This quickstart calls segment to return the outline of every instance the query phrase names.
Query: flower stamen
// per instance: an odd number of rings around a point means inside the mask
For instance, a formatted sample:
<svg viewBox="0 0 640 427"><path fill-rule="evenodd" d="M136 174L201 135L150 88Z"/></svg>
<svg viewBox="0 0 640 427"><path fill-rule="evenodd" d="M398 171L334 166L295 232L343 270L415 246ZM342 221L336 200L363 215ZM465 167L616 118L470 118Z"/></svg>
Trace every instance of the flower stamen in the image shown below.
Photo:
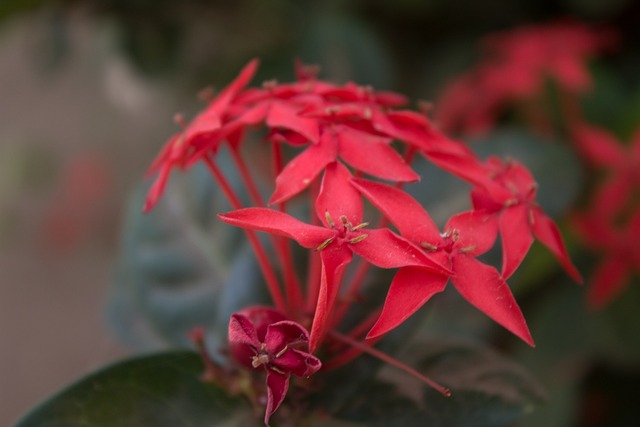
<svg viewBox="0 0 640 427"><path fill-rule="evenodd" d="M369 224L368 222L365 222L361 223L352 228L351 231L355 231L368 226Z"/></svg>
<svg viewBox="0 0 640 427"><path fill-rule="evenodd" d="M275 355L275 358L279 358L280 357L289 349L288 345L284 345L286 346Z"/></svg>
<svg viewBox="0 0 640 427"><path fill-rule="evenodd" d="M427 242L420 242L420 246L430 251L435 251L439 248L437 246Z"/></svg>
<svg viewBox="0 0 640 427"><path fill-rule="evenodd" d="M335 227L335 224L328 210L326 211L325 212L325 218L330 227L333 228Z"/></svg>
<svg viewBox="0 0 640 427"><path fill-rule="evenodd" d="M257 355L252 358L252 363L251 363L253 368L257 368L262 365L265 364L269 363L270 359L268 354L264 353L260 353L262 354Z"/></svg>
<svg viewBox="0 0 640 427"><path fill-rule="evenodd" d="M335 237L330 237L332 238L329 238L319 245L316 249L316 251L320 251L324 250L327 246L333 242L334 238Z"/></svg>
<svg viewBox="0 0 640 427"><path fill-rule="evenodd" d="M349 240L350 245L351 244L355 244L362 241L369 236L367 234L363 234L361 235L356 237Z"/></svg>

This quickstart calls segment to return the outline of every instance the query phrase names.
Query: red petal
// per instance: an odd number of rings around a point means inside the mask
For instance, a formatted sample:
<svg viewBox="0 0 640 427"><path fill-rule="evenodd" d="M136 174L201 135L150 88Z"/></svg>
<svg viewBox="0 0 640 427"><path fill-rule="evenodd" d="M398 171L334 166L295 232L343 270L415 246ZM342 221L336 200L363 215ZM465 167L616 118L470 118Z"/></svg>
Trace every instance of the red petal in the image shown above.
<svg viewBox="0 0 640 427"><path fill-rule="evenodd" d="M259 342L264 342L268 326L281 321L286 320L286 317L280 312L270 307L264 306L249 306L236 313L237 314L246 317L253 325L256 331Z"/></svg>
<svg viewBox="0 0 640 427"><path fill-rule="evenodd" d="M470 155L445 152L428 151L424 154L429 160L441 168L470 183L484 187L491 183L484 165L477 157Z"/></svg>
<svg viewBox="0 0 640 427"><path fill-rule="evenodd" d="M533 233L537 239L551 250L554 255L559 261L567 273L578 283L582 283L582 277L571 261L562 237L558 228L552 220L538 208L532 209L533 221Z"/></svg>
<svg viewBox="0 0 640 427"><path fill-rule="evenodd" d="M252 367L252 360L260 346L260 342L257 335L257 332L252 322L245 316L236 313L231 317L228 329L229 344L231 353L236 361L246 367Z"/></svg>
<svg viewBox="0 0 640 427"><path fill-rule="evenodd" d="M280 100L279 102L273 102L267 116L266 121L269 127L281 127L295 131L306 137L309 141L314 143L318 142L319 136L319 128L316 120L308 117L303 117L298 114L298 108L293 105Z"/></svg>
<svg viewBox="0 0 640 427"><path fill-rule="evenodd" d="M529 215L530 210L526 205L518 204L504 210L500 216L499 221L499 228L501 237L503 257L503 261L502 276L506 279L512 275L524 259L533 241L533 237L531 233L531 227Z"/></svg>
<svg viewBox="0 0 640 427"><path fill-rule="evenodd" d="M207 108L195 117L188 125L183 134L184 139L190 144L196 137L207 136L212 134L221 128L222 124L221 117L222 112L212 108Z"/></svg>
<svg viewBox="0 0 640 427"><path fill-rule="evenodd" d="M177 140L181 137L182 133L178 133L173 135L167 142L163 147L159 154L156 157L147 171L144 177L149 177L154 174L162 168L165 163L171 161L172 153L174 149Z"/></svg>
<svg viewBox="0 0 640 427"><path fill-rule="evenodd" d="M429 215L424 209L421 204L408 194L397 188L384 184L362 179L352 179L352 185L357 189L379 210L394 224L402 235L412 241L417 243L424 242L435 244L441 241L439 230Z"/></svg>
<svg viewBox="0 0 640 427"><path fill-rule="evenodd" d="M224 140L228 138L232 145L239 144L238 138L242 136L244 123L237 121L232 121L223 125L221 129L205 138L199 140L197 145L194 150L188 153L188 157L184 164L185 168L188 168L204 157L210 154L215 154Z"/></svg>
<svg viewBox="0 0 640 427"><path fill-rule="evenodd" d="M604 307L616 298L629 284L630 274L628 261L623 258L614 256L606 259L591 273L591 282L588 291L588 301L590 306L595 309L599 309Z"/></svg>
<svg viewBox="0 0 640 427"><path fill-rule="evenodd" d="M400 269L395 276L390 286L380 317L367 335L367 339L372 339L380 336L395 328L401 324L421 307L435 294L443 291L447 283L448 277L424 269L408 267Z"/></svg>
<svg viewBox="0 0 640 427"><path fill-rule="evenodd" d="M383 268L395 268L409 266L417 266L427 268L442 274L446 274L451 273L449 269L439 264L435 261L428 257L416 246L387 229L364 229L362 234L367 234L368 237L361 241L353 244L349 244L349 248L355 253L374 265Z"/></svg>
<svg viewBox="0 0 640 427"><path fill-rule="evenodd" d="M224 96L234 96L244 88L251 81L255 74L259 65L259 60L256 58L254 58L244 67L234 81L225 88L221 93L219 97L221 98Z"/></svg>
<svg viewBox="0 0 640 427"><path fill-rule="evenodd" d="M232 344L244 344L258 346L260 345L256 330L253 324L246 316L236 313L231 316L228 330L229 336L229 342Z"/></svg>
<svg viewBox="0 0 640 427"><path fill-rule="evenodd" d="M284 347L291 342L308 342L308 333L302 326L295 322L285 320L269 325L267 329L264 341L268 352L276 354L283 350Z"/></svg>
<svg viewBox="0 0 640 427"><path fill-rule="evenodd" d="M243 228L262 231L290 238L296 241L302 246L306 248L316 248L326 240L333 235L332 231L322 227L306 224L287 214L267 208L247 208L234 211L224 214L218 214L218 218L226 223Z"/></svg>
<svg viewBox="0 0 640 427"><path fill-rule="evenodd" d="M570 91L581 92L588 90L591 85L591 79L587 71L583 60L572 56L563 56L557 58L553 63L549 64L551 67L551 71L556 77L561 86Z"/></svg>
<svg viewBox="0 0 640 427"><path fill-rule="evenodd" d="M215 98L203 112L202 112L189 124L184 133L185 140L190 142L194 137L214 132L220 128L222 124L221 118L227 109L229 105L238 92L244 88L254 76L259 64L259 60L255 59L247 64L233 82L220 92L219 96Z"/></svg>
<svg viewBox="0 0 640 427"><path fill-rule="evenodd" d="M592 213L598 216L604 220L613 220L623 210L625 205L630 199L634 191L634 183L629 179L628 175L624 174L622 170L615 170L614 175L604 182L599 185L593 198L592 207Z"/></svg>
<svg viewBox="0 0 640 427"><path fill-rule="evenodd" d="M498 231L498 225L496 220L496 216L483 211L470 211L458 214L450 218L446 225L445 230L459 230L459 237L456 243L456 247L463 249L470 255L477 256L487 252L493 245L496 239Z"/></svg>
<svg viewBox="0 0 640 427"><path fill-rule="evenodd" d="M309 349L310 353L314 353L318 348L330 324L330 318L337 296L340 283L344 269L348 263L352 260L352 253L346 246L332 245L321 251L322 268L321 275L321 284L318 297L310 336Z"/></svg>
<svg viewBox="0 0 640 427"><path fill-rule="evenodd" d="M322 364L320 360L314 356L308 353L295 349L288 349L279 357L272 360L272 364L284 372L289 372L299 377L305 378L310 376L316 372L321 368Z"/></svg>
<svg viewBox="0 0 640 427"><path fill-rule="evenodd" d="M282 403L285 397L289 387L289 374L284 375L282 374L267 368L267 376L266 381L268 394L267 395L267 402L264 422L268 427L269 423L269 420L272 415L279 407Z"/></svg>
<svg viewBox="0 0 640 427"><path fill-rule="evenodd" d="M573 128L573 137L574 141L582 155L590 162L595 165L615 167L624 161L625 155L619 142L610 132L604 129L589 125L583 124Z"/></svg>
<svg viewBox="0 0 640 427"><path fill-rule="evenodd" d="M385 91L376 91L373 95L375 102L379 105L390 107L397 107L401 106L406 105L408 101L406 96L400 94L395 92Z"/></svg>
<svg viewBox="0 0 640 427"><path fill-rule="evenodd" d="M453 261L454 276L452 278L452 282L458 291L464 298L481 311L533 347L534 344L524 317L507 284L495 268L484 264L469 256L459 254Z"/></svg>
<svg viewBox="0 0 640 427"><path fill-rule="evenodd" d="M418 181L420 178L406 163L402 157L392 148L388 144L384 139L373 136L367 133L354 130L346 127L342 127L341 131L337 131L340 143L339 148L340 156L344 161L352 166L356 169L373 176L390 181L405 182Z"/></svg>
<svg viewBox="0 0 640 427"><path fill-rule="evenodd" d="M162 168L158 176L152 185L147 194L144 204L143 208L143 212L146 213L150 212L157 203L159 199L162 195L166 186L172 166L174 166L170 163L166 163Z"/></svg>
<svg viewBox="0 0 640 427"><path fill-rule="evenodd" d="M351 174L345 166L338 162L335 162L328 165L325 170L319 194L316 200L316 213L325 226L330 226L326 220L326 212L328 212L333 219L334 223L338 224L341 216L345 215L351 224L355 226L362 222L363 212L363 202L361 197L357 190L351 184Z"/></svg>
<svg viewBox="0 0 640 427"><path fill-rule="evenodd" d="M271 204L278 204L292 197L305 189L328 164L336 160L337 154L337 150L336 143L329 133L325 133L321 138L318 144L312 144L304 151L288 163L283 169L276 179L276 188L269 202Z"/></svg>
<svg viewBox="0 0 640 427"><path fill-rule="evenodd" d="M271 100L266 100L258 103L252 107L243 112L236 120L239 123L246 125L255 125L263 121L267 115L270 109L271 104Z"/></svg>

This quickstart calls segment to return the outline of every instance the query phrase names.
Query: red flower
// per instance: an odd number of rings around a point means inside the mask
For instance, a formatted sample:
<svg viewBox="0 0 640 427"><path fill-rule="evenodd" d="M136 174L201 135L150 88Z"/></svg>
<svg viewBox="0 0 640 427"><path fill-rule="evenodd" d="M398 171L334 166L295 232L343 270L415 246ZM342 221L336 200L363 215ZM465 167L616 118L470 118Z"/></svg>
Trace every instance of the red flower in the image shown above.
<svg viewBox="0 0 640 427"><path fill-rule="evenodd" d="M285 213L265 208L253 208L243 209L217 216L224 222L244 228L263 231L294 239L303 247L320 251L322 263L321 286L311 331L310 346L312 353L317 349L330 323L330 317L334 307L343 271L355 253L374 265L383 268L395 268L411 265L443 273L448 271L409 242L387 229L371 229L365 228L368 224L363 221L363 203L359 194L350 184L351 175L345 166L335 162L327 167L323 178L321 190L316 202L316 212L323 226L317 226L304 223Z"/></svg>
<svg viewBox="0 0 640 427"><path fill-rule="evenodd" d="M375 135L341 124L326 124L321 129L321 134L318 142L313 144L287 164L276 180L276 188L270 200L269 204L278 204L288 199L306 188L320 173L328 165L336 161L339 157L344 161L358 170L379 178L399 182L419 181L419 176L410 168L396 151L388 145L392 139Z"/></svg>
<svg viewBox="0 0 640 427"><path fill-rule="evenodd" d="M487 211L496 215L499 220L499 229L501 237L503 257L503 263L502 274L504 278L510 277L522 262L535 238L548 247L569 275L577 282L582 282L581 276L571 261L559 230L553 220L546 215L538 205L536 201L537 185L529 171L521 164L512 160L504 162L494 156L486 162L486 178L484 183L474 189L472 193L474 209ZM474 181L482 183L481 177L475 177Z"/></svg>
<svg viewBox="0 0 640 427"><path fill-rule="evenodd" d="M322 365L320 360L306 351L309 337L307 331L299 324L285 319L283 315L274 310L263 307L251 307L232 315L229 326L229 339L231 351L235 359L244 366L255 369L262 369L266 370L267 402L264 421L268 426L270 417L282 403L287 393L291 374L299 377L306 378L318 371Z"/></svg>
<svg viewBox="0 0 640 427"><path fill-rule="evenodd" d="M481 43L486 56L483 62L451 83L443 93L438 104L438 121L446 131L461 129L468 132L483 132L489 130L504 110L515 102L527 101L535 108L535 102L543 98L545 81L551 78L563 92L574 94L584 93L591 88L591 79L585 63L598 52L616 43L616 36L609 31L597 31L577 22L566 21L542 25L521 27L511 31L489 36Z"/></svg>
<svg viewBox="0 0 640 427"><path fill-rule="evenodd" d="M400 130L393 124L383 106L391 106L406 103L404 97L390 92L377 92L348 83L345 87L319 91L325 101L318 103L312 103L299 113L307 119L316 120L320 130L319 140L313 142L308 148L287 164L276 180L276 187L269 204L278 204L297 194L308 186L326 166L339 158L357 170L382 179L397 182L409 182L419 180L419 176L409 167L401 156L389 145L392 139L401 137ZM295 145L300 145L300 138L295 134L280 133L277 138Z"/></svg>
<svg viewBox="0 0 640 427"><path fill-rule="evenodd" d="M259 63L255 58L246 65L235 80L229 85L210 103L208 107L193 120L182 132L172 136L149 169L148 175L159 173L148 193L143 210L148 213L157 202L164 190L171 170L175 167L185 167L189 156L196 152L203 152L203 145L206 150L217 151L217 146L230 134L237 130L237 124L225 125L223 118L233 100L243 88L247 85L254 75Z"/></svg>
<svg viewBox="0 0 640 427"><path fill-rule="evenodd" d="M495 268L482 263L475 258L489 250L493 246L497 233L495 220L491 215L481 211L466 212L454 216L447 222L444 233L440 233L428 214L416 200L401 190L384 184L363 180L355 180L354 184L398 229L402 235L420 246L433 258L452 269L451 281L461 295L480 310L532 346L533 341L523 316L507 284ZM369 333L367 338L375 338L398 326L435 294L443 290L449 277L413 267L400 268L391 285L380 317Z"/></svg>
<svg viewBox="0 0 640 427"><path fill-rule="evenodd" d="M634 196L640 189L640 130L637 131L628 147L619 142L615 136L605 129L585 124L581 124L573 129L574 141L580 154L590 163L594 166L606 170L609 176L605 182L598 190L595 199L599 202L593 204L593 208L604 221L611 221L625 209L625 205L632 201Z"/></svg>
<svg viewBox="0 0 640 427"><path fill-rule="evenodd" d="M573 224L577 229L587 245L604 256L600 261L591 275L588 294L588 301L590 306L597 309L604 307L621 294L628 285L632 275L640 272L640 216L640 209L636 208L632 216L621 225L614 225L598 216L597 212L593 211L586 215L573 217Z"/></svg>

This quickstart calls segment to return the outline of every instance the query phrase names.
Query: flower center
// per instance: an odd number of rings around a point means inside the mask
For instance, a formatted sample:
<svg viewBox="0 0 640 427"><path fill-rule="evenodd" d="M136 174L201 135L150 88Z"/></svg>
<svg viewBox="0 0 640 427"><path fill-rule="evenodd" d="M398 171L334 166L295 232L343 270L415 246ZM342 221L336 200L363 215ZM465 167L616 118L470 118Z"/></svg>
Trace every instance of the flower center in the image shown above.
<svg viewBox="0 0 640 427"><path fill-rule="evenodd" d="M328 211L325 211L325 217L328 225L333 229L335 234L333 236L326 240L316 248L319 252L324 249L336 240L341 245L346 243L351 244L357 243L368 237L368 234L365 234L360 231L362 228L367 227L369 223L364 222L354 226L351 223L345 215L340 216L341 224L337 225L335 223Z"/></svg>
<svg viewBox="0 0 640 427"><path fill-rule="evenodd" d="M252 357L252 367L257 368L265 364L269 364L272 359L276 359L280 357L289 349L289 345L285 345L283 349L281 350L272 358L268 351L266 349L266 343L261 343L260 353Z"/></svg>
<svg viewBox="0 0 640 427"><path fill-rule="evenodd" d="M252 366L253 368L257 368L262 365L270 362L270 357L267 351L266 350L266 343L261 343L260 353L252 357Z"/></svg>

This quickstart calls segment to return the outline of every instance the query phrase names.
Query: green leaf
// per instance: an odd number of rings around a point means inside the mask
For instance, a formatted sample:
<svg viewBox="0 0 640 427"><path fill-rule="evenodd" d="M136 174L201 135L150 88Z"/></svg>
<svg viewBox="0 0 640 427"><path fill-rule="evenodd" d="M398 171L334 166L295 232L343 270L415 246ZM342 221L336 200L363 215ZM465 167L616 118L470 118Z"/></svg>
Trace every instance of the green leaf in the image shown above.
<svg viewBox="0 0 640 427"><path fill-rule="evenodd" d="M551 427L576 424L577 406L587 372L595 363L616 367L636 366L640 357L639 318L637 314L640 309L640 286L633 282L622 296L601 311L588 310L585 289L570 282L557 280L549 285L551 291L536 300L536 304L530 307L527 317L537 345L536 351L517 352L515 356L536 375L550 392L549 402L523 421L523 426L538 426L543 424Z"/></svg>
<svg viewBox="0 0 640 427"><path fill-rule="evenodd" d="M452 390L452 396L448 398L388 366L382 376L390 381L370 385L366 394L357 396L341 411L342 418L375 426L395 426L422 425L450 427L496 427L509 425L522 415L532 410L544 397L544 390L522 368L491 350L473 345L442 342L425 342L408 348L405 357L401 359Z"/></svg>
<svg viewBox="0 0 640 427"><path fill-rule="evenodd" d="M252 253L240 243L241 232L218 221L214 213L229 209L205 168L197 165L186 174L174 173L162 198L152 212L142 215L141 208L148 186L140 186L131 199L126 217L116 275L108 305L109 322L121 340L131 347L144 350L165 348L169 346L188 346L187 332L195 326L205 326L210 341L219 342L225 337L230 313L245 306L265 301L265 291ZM220 165L230 164L222 157Z"/></svg>
<svg viewBox="0 0 640 427"><path fill-rule="evenodd" d="M198 354L186 352L172 352L136 358L117 363L86 377L43 403L19 421L14 427L137 427L144 426L165 427L245 426L258 425L253 419L249 406L241 399L229 396L222 388L198 380L203 368Z"/></svg>

